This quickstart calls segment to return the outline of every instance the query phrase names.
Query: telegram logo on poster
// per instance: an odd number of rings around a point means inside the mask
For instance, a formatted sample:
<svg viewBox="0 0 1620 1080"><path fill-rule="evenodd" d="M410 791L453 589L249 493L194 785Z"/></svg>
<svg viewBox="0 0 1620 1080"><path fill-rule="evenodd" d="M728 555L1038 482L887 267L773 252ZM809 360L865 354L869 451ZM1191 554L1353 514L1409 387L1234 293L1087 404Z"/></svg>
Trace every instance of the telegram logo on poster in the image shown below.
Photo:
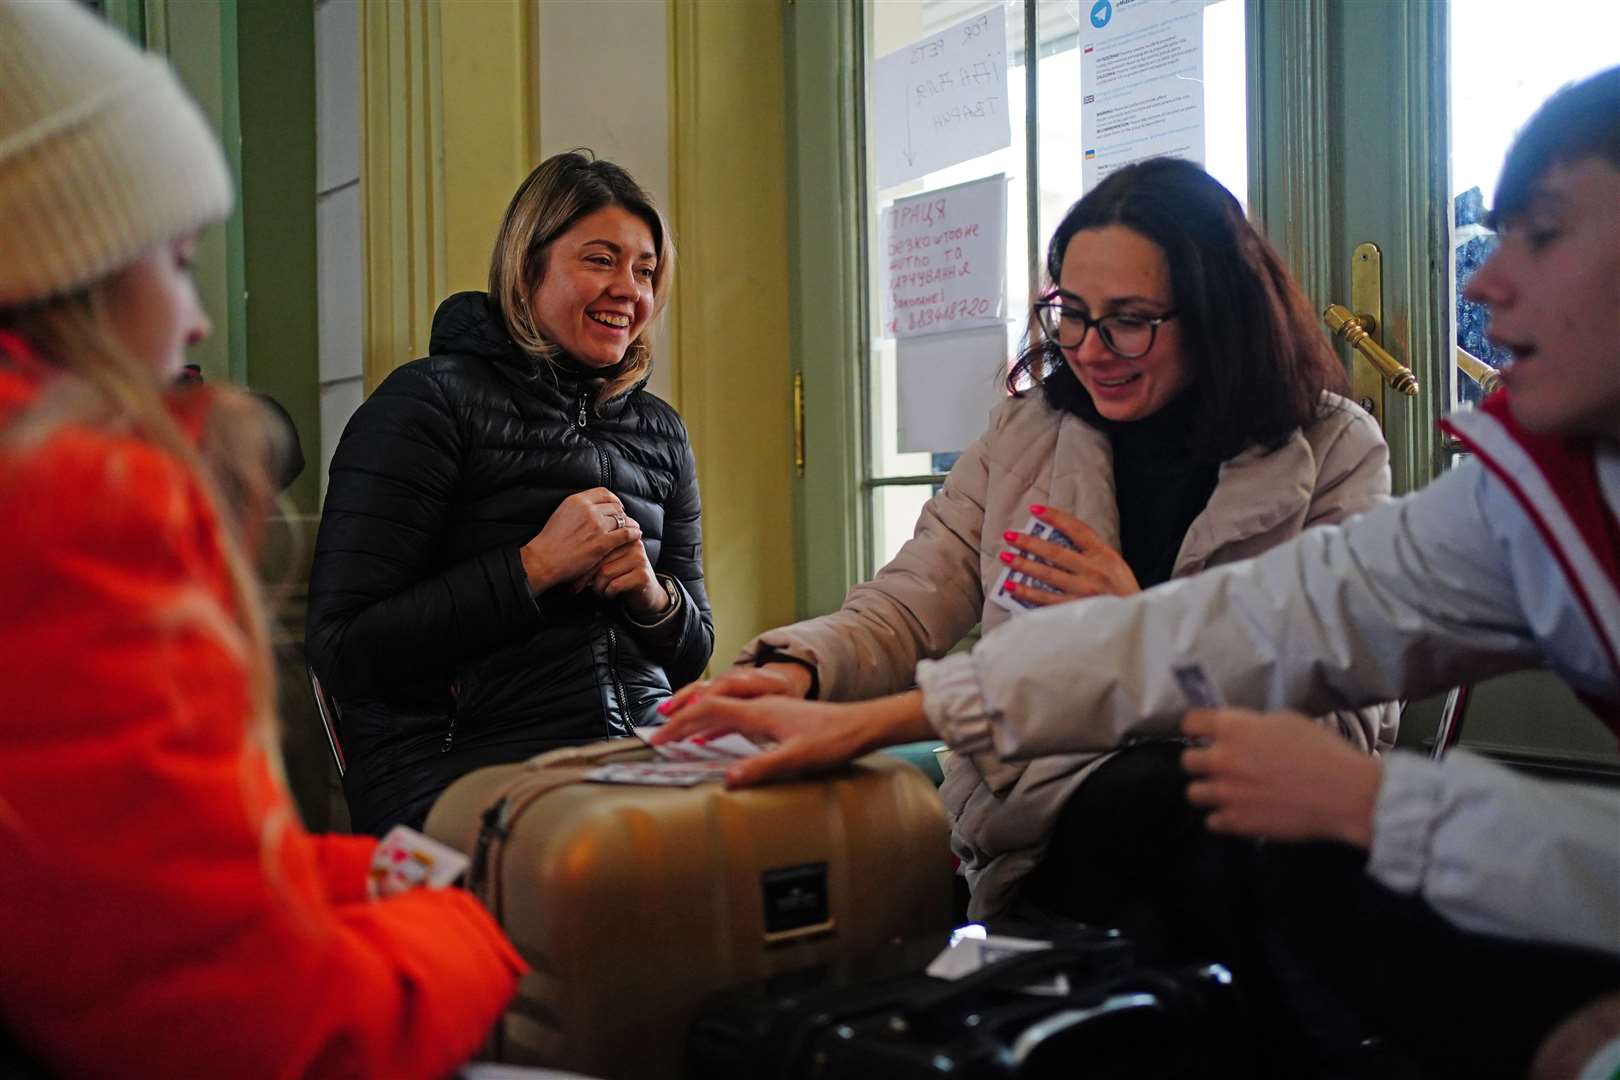
<svg viewBox="0 0 1620 1080"><path fill-rule="evenodd" d="M1106 27L1111 19L1113 12L1111 0L1097 0L1090 12L1090 20L1093 27L1099 29Z"/></svg>

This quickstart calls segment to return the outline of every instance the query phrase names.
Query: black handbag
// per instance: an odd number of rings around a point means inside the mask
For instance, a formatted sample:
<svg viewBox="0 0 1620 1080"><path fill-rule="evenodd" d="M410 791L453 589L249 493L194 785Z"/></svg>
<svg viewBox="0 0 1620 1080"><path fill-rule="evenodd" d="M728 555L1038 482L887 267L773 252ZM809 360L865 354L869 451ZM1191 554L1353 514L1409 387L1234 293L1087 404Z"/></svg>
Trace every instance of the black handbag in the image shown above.
<svg viewBox="0 0 1620 1080"><path fill-rule="evenodd" d="M1252 1069L1252 1035L1243 1004L1228 972L1217 965L1170 971L1136 966L1129 942L1115 931L1077 927L1042 931L1051 948L1010 956L954 982L933 978L922 970L945 943L933 938L907 942L835 967L813 969L728 991L711 1000L691 1029L689 1075L711 1077L841 1078L980 1077L1209 1077L1243 1075ZM1067 981L1063 994L1029 993L1028 986L1048 982L1056 975Z"/></svg>

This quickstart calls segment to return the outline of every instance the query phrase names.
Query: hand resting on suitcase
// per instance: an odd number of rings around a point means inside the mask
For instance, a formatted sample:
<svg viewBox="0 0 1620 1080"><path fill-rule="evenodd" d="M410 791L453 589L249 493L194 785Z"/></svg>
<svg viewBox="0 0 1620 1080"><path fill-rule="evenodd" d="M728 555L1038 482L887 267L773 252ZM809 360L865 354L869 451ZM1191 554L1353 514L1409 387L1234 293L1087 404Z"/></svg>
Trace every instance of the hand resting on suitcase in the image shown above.
<svg viewBox="0 0 1620 1080"><path fill-rule="evenodd" d="M825 703L779 694L748 695L735 693L735 683L728 683L725 693L718 681L693 683L659 707L668 719L651 737L655 746L687 738L706 739L736 732L759 742L775 742L777 747L736 763L726 771L726 784L733 788L842 764L881 747L928 738L934 734L923 711L919 690L857 703Z"/></svg>

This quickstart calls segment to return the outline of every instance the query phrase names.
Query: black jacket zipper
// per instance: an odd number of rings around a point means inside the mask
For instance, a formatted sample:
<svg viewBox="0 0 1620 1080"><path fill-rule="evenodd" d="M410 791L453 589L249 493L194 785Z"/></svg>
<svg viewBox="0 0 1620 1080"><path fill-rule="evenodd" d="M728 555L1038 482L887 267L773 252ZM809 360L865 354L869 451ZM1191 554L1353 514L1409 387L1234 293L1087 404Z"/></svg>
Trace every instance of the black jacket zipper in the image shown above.
<svg viewBox="0 0 1620 1080"><path fill-rule="evenodd" d="M458 713L457 702L459 687L459 679L452 682L449 689L451 699L449 714L449 724L440 750L440 754L447 753L452 749Z"/></svg>
<svg viewBox="0 0 1620 1080"><path fill-rule="evenodd" d="M610 621L607 628L609 676L612 686L626 729L623 733L614 732L609 724L609 735L631 733L628 729L633 727L634 722L630 715L625 692L617 671L617 638L615 630ZM593 446L597 453L601 486L608 488L610 479L608 459L605 450L593 441ZM588 415L587 411L588 397L586 392L581 392L577 417L578 426L582 431L588 427Z"/></svg>

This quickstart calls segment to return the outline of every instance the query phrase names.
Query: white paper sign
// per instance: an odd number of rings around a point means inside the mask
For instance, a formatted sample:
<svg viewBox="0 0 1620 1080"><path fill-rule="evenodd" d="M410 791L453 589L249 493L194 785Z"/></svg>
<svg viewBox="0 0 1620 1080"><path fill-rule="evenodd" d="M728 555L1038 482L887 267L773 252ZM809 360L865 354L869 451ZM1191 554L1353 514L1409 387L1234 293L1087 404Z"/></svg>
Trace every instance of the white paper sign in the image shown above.
<svg viewBox="0 0 1620 1080"><path fill-rule="evenodd" d="M881 239L883 255L883 323L885 336L903 338L1005 323L1007 183L1004 173L897 201L881 212Z"/></svg>
<svg viewBox="0 0 1620 1080"><path fill-rule="evenodd" d="M963 450L986 429L990 409L1005 397L1005 380L1008 343L1006 327L999 325L955 333L901 339L897 344L898 420L898 451L946 453Z"/></svg>
<svg viewBox="0 0 1620 1080"><path fill-rule="evenodd" d="M871 75L875 144L880 188L885 188L1010 145L1005 12L999 5L875 60Z"/></svg>
<svg viewBox="0 0 1620 1080"><path fill-rule="evenodd" d="M1203 0L1082 0L1089 15L1081 21L1082 184L1087 191L1116 168L1152 157L1172 156L1205 163L1203 56Z"/></svg>

